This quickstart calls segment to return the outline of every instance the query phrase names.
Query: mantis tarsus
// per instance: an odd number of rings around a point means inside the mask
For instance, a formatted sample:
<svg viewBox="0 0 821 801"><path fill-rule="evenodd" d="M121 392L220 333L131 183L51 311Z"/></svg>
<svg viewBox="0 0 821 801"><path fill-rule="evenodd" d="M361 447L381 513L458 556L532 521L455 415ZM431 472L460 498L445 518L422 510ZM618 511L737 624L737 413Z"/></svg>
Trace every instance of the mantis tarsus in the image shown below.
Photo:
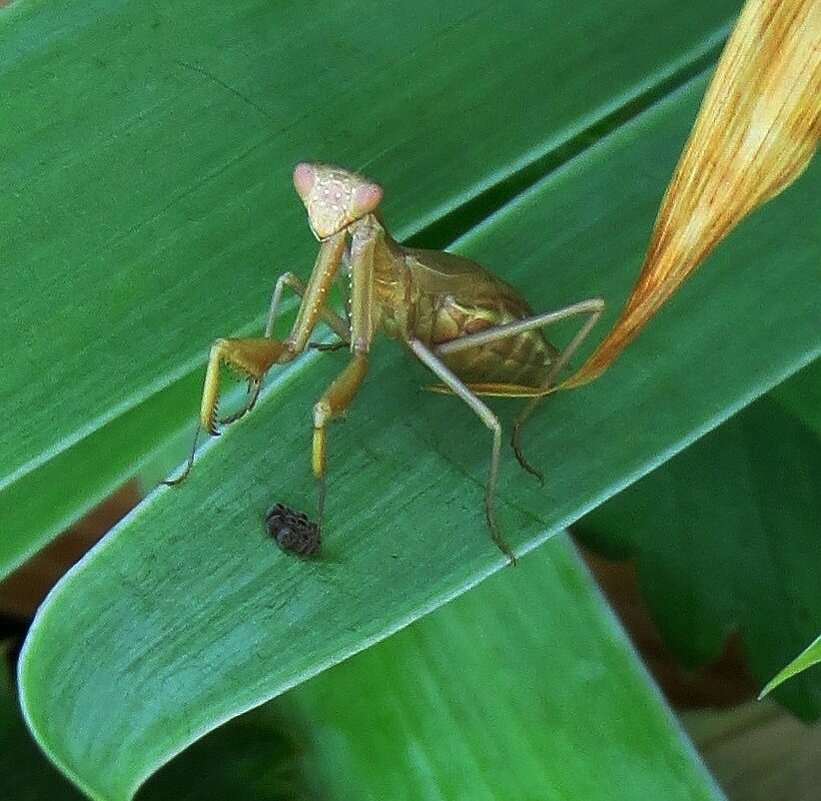
<svg viewBox="0 0 821 801"><path fill-rule="evenodd" d="M293 183L307 211L310 226L321 247L307 285L289 271L276 281L263 337L215 340L210 351L198 424L213 436L218 434L218 426L236 421L254 406L264 376L273 365L290 362L308 347L311 333L322 319L350 350L350 362L313 407L312 471L318 486L318 526L324 512L327 422L346 413L367 372L369 350L376 330L401 341L442 382L433 389L455 394L469 406L492 433L492 448L485 494L485 514L493 540L512 563L516 559L500 533L494 509L501 445L501 423L479 396L488 395L531 398L514 423L512 445L520 465L541 480L541 474L526 462L519 446L519 430L541 397L552 391L556 377L590 331L603 310L603 300L591 299L548 313L535 315L517 291L473 261L450 253L405 247L395 242L387 232L378 209L383 188L362 175L329 165L303 162L294 168ZM245 405L233 415L217 420L220 366L225 363L249 378L249 393ZM284 341L271 338L281 296L286 287L302 298L291 332ZM577 333L561 353L545 339L542 327L573 316L587 317ZM345 318L326 307L326 296L339 271L343 264L349 279L350 295ZM192 467L194 448L183 473L169 484L179 483Z"/></svg>

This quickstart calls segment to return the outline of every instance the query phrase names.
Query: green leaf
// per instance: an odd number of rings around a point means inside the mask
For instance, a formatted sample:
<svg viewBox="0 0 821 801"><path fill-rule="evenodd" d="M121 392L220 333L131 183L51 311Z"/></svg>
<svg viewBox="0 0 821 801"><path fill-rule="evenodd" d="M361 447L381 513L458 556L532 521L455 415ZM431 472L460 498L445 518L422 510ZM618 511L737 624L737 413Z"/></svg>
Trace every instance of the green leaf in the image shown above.
<svg viewBox="0 0 821 801"><path fill-rule="evenodd" d="M277 274L312 262L313 243L289 182L293 163L307 157L367 168L388 187L385 210L398 235L413 233L513 177L531 181L547 163L559 163L568 141L580 146L600 134L596 126L629 113L713 55L739 2L719 0L692 7L670 0L614 0L593 4L518 2L502 14L496 2L424 0L407 7L349 0L317 14L313 3L252 1L221 6L196 0L168 4L94 1L71 7L31 1L0 8L0 77L4 87L0 135L6 157L0 161L0 221L6 269L0 307L0 338L14 354L0 363L0 512L12 515L0 562L2 575L129 476L197 406L197 375L213 337L257 328ZM145 412L120 420L144 403Z"/></svg>
<svg viewBox="0 0 821 801"><path fill-rule="evenodd" d="M8 272L0 309L0 336L15 355L0 365L4 430L0 437L0 493L0 510L14 512L14 542L0 556L3 568L17 562L151 453L182 422L179 409L196 407L195 372L210 339L257 326L276 273L310 263L313 246L288 181L295 160L315 157L366 169L387 186L386 215L397 235L463 230L573 154L583 153L461 245L522 289L538 308L551 308L589 294L606 294L613 315L641 259L655 208L692 118L701 86L674 97L586 154L584 148L680 84L714 53L737 3L609 2L593 4L519 3L501 14L497 3L336 4L319 15L310 4L253 2L219 7L193 0L168 6L96 1L68 7L29 0L0 10L4 96L1 217ZM69 576L43 608L20 665L24 704L42 745L70 775L108 797L125 796L147 773L206 730L394 630L477 581L501 564L488 541L480 508L488 435L455 400L415 390L429 378L397 352L379 349L368 384L346 426L334 427L326 557L318 564L298 564L273 550L262 531L261 513L275 499L311 508L314 493L304 467L309 405L340 368L340 358L308 359L277 379L256 413L205 454L186 487L156 494ZM546 495L506 464L500 511L513 542L529 548L806 362L816 347L810 267L817 252L799 221L817 194L817 170L733 237L611 375L590 390L551 400L529 426L529 455L550 471ZM636 407L648 411L647 424L635 434ZM719 341L728 368L710 363ZM190 403L170 404L175 391L190 392Z"/></svg>
<svg viewBox="0 0 821 801"><path fill-rule="evenodd" d="M759 696L760 699L767 695L773 690L785 681L807 670L811 667L821 662L821 634L800 654L773 677L764 687ZM819 673L816 669L815 674Z"/></svg>
<svg viewBox="0 0 821 801"><path fill-rule="evenodd" d="M78 801L84 797L65 780L57 770L46 759L32 740L21 719L14 692L8 681L4 663L0 665L0 797L9 801ZM6 656L0 646L0 659Z"/></svg>
<svg viewBox="0 0 821 801"><path fill-rule="evenodd" d="M0 539L0 576L7 574L67 527L91 505L100 502L133 475L135 467L156 451L183 421L188 421L188 404L193 391L199 391L202 385L201 372L185 378L118 417L64 451L57 453L37 469L26 474L0 492L0 518L3 522L3 535ZM186 438L186 448L190 442L190 431Z"/></svg>
<svg viewBox="0 0 821 801"><path fill-rule="evenodd" d="M211 798L251 801L312 801L320 797L308 792L306 780L300 775L298 757L304 746L297 738L296 722L282 713L280 705L271 703L236 719L206 736L158 772L139 792L138 801L200 801Z"/></svg>
<svg viewBox="0 0 821 801"><path fill-rule="evenodd" d="M817 577L818 521L821 517L821 484L818 473L821 453L819 438L767 397L758 401L657 470L590 514L578 525L578 534L587 545L606 552L635 556L643 595L668 647L685 663L693 667L715 656L730 631L738 630L752 672L762 683L817 632L821 613L821 586ZM816 719L821 711L821 673L807 674L778 693L778 699L803 718Z"/></svg>
<svg viewBox="0 0 821 801"><path fill-rule="evenodd" d="M815 432L817 437L821 438L821 362L817 361L778 386L769 394L771 398L810 429Z"/></svg>
<svg viewBox="0 0 821 801"><path fill-rule="evenodd" d="M146 801L201 801L206 798L241 799L245 801L297 801L293 790L299 783L295 774L296 750L293 738L283 731L282 717L270 704L255 713L244 716L208 736L153 778L140 797ZM62 776L37 747L22 721L12 688L8 686L4 676L0 676L0 798L10 801L77 801L85 797Z"/></svg>
<svg viewBox="0 0 821 801"><path fill-rule="evenodd" d="M327 800L356 798L362 801L469 798L475 801L630 799L712 799L721 798L669 712L664 711L625 638L565 536L523 559L515 570L502 571L474 590L373 648L322 674L283 697L283 706L303 723L304 772Z"/></svg>
<svg viewBox="0 0 821 801"><path fill-rule="evenodd" d="M618 625L565 537L556 538L550 546L524 558L516 569L503 571L474 590L378 645L209 734L154 775L138 793L140 801L215 797L230 799L368 799L469 798L474 801L512 799L608 799L663 798L669 801L721 798L670 714L663 708ZM26 735L10 697L0 697L0 796L16 801L78 797L57 776ZM533 610L545 610L534 626Z"/></svg>
<svg viewBox="0 0 821 801"><path fill-rule="evenodd" d="M29 636L20 665L21 695L29 723L44 748L63 769L98 798L124 798L160 764L217 724L283 691L400 628L470 587L506 563L490 544L480 504L490 442L478 421L457 400L416 389L430 378L395 347L375 348L369 380L347 422L332 429L325 555L318 563L302 563L277 551L263 534L263 510L274 500L309 509L314 500L306 456L310 404L344 365L345 353L307 358L275 378L252 417L228 429L216 447L207 447L185 486L157 491L61 582L42 607ZM803 213L817 195L819 173L816 168L732 235L610 373L588 388L549 399L526 431L527 455L548 472L547 489L541 489L507 460L500 483L500 517L516 550L525 552L664 460L812 359L818 348L816 313L820 291L811 271L818 251L807 239ZM622 128L525 194L457 245L459 249L494 267L540 308L550 308L601 292L610 302L610 318L629 289L661 194L705 87L701 79ZM720 342L721 364L711 361Z"/></svg>

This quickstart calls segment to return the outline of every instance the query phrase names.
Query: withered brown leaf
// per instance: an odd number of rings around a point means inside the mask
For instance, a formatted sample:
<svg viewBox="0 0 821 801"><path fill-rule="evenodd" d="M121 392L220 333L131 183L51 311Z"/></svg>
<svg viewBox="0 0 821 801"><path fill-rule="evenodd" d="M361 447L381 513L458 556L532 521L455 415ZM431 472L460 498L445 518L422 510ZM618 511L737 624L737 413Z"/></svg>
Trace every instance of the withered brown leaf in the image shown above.
<svg viewBox="0 0 821 801"><path fill-rule="evenodd" d="M817 0L748 0L721 56L692 131L661 204L648 250L637 282L617 321L593 354L560 388L577 386L595 378L605 370L719 242L750 212L777 194L797 178L811 160L821 133L821 2Z"/></svg>

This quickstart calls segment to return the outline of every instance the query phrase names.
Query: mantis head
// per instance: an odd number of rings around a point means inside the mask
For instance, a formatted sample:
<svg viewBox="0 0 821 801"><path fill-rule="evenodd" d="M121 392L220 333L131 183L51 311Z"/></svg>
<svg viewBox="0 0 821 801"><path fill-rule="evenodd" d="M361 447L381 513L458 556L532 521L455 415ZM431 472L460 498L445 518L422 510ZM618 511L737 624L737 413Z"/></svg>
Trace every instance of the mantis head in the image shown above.
<svg viewBox="0 0 821 801"><path fill-rule="evenodd" d="M295 188L306 208L311 229L318 240L324 240L338 233L356 221L375 210L382 198L382 188L360 175L335 166L315 163L300 163L294 169L293 180Z"/></svg>

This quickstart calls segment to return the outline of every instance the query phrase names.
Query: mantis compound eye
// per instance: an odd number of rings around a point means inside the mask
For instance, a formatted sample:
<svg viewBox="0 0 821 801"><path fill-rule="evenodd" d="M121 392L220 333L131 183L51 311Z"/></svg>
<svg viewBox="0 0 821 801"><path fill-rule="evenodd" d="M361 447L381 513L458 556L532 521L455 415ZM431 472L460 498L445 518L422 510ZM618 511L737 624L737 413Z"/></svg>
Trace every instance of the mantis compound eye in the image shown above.
<svg viewBox="0 0 821 801"><path fill-rule="evenodd" d="M309 197L315 181L316 176L316 172L312 165L305 163L300 163L295 166L293 177L293 181L295 189L302 200L306 202Z"/></svg>
<svg viewBox="0 0 821 801"><path fill-rule="evenodd" d="M377 208L383 197L383 192L382 187L377 184L368 182L360 185L354 190L351 210L356 218L360 217L372 212Z"/></svg>

